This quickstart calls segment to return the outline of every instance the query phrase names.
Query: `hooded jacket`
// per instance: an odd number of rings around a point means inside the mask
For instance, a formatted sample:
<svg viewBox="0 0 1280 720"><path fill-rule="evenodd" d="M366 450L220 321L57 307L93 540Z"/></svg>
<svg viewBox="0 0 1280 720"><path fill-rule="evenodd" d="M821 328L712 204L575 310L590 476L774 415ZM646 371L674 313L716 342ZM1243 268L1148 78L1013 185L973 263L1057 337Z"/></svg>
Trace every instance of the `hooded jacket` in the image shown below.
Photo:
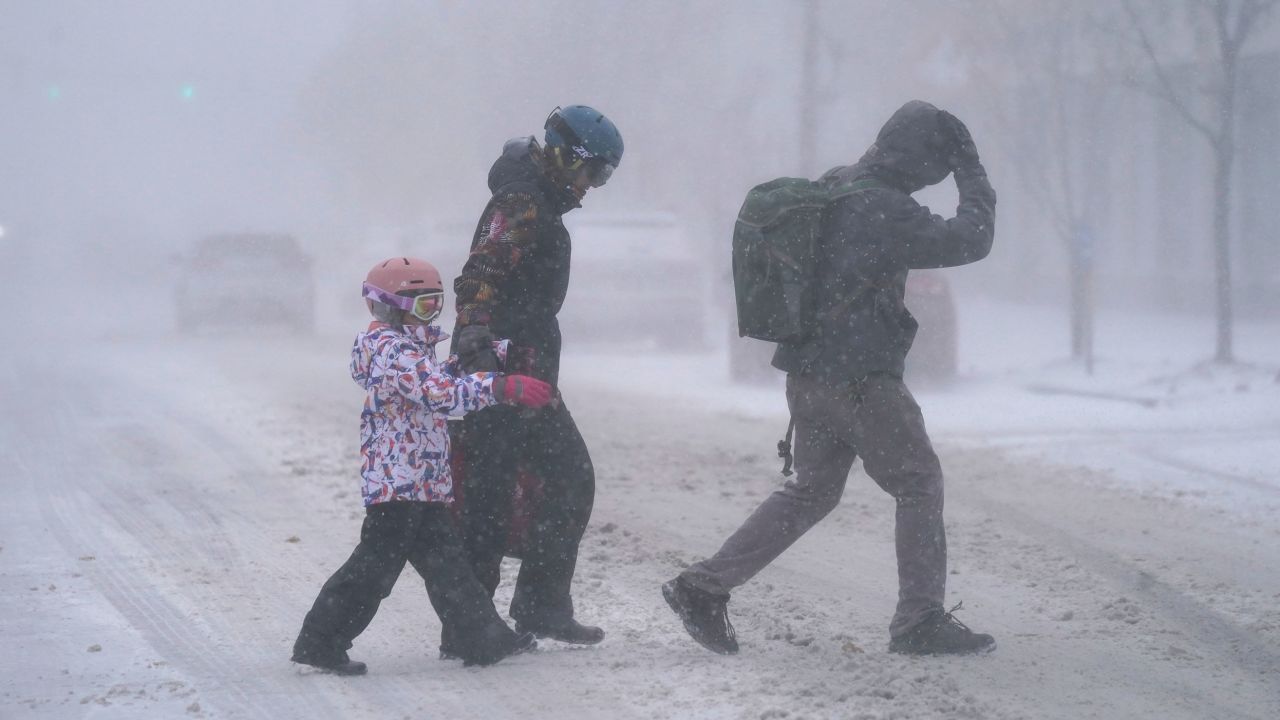
<svg viewBox="0 0 1280 720"><path fill-rule="evenodd" d="M957 266L980 260L988 254L993 243L995 194L976 156L968 165L954 169L959 197L955 218L943 219L917 203L910 194L941 181L952 171L947 158L954 153L955 139L937 107L917 100L905 104L885 123L876 140L856 164L830 169L819 181L832 185L867 179L875 181L871 188L840 197L827 208L824 216L819 268L816 331L804 341L779 345L772 364L785 371L811 375L830 383L852 382L873 373L886 373L900 377L918 326L904 302L908 270Z"/></svg>
<svg viewBox="0 0 1280 720"><path fill-rule="evenodd" d="M450 444L446 419L498 403L492 389L493 373L460 374L454 357L441 364L436 360L435 345L448 337L439 327L415 325L401 328L374 321L356 339L351 353L351 378L367 392L361 417L362 493L365 507L388 501L452 502Z"/></svg>
<svg viewBox="0 0 1280 720"><path fill-rule="evenodd" d="M492 196L476 227L470 255L454 285L459 313L454 331L471 324L487 324L494 336L509 338L514 345L532 349L534 366L528 373L554 385L558 379L561 337L557 316L568 290L572 241L561 220L563 214L581 205L570 189L555 183L547 172L539 143L532 136L509 140L489 172L488 183Z"/></svg>

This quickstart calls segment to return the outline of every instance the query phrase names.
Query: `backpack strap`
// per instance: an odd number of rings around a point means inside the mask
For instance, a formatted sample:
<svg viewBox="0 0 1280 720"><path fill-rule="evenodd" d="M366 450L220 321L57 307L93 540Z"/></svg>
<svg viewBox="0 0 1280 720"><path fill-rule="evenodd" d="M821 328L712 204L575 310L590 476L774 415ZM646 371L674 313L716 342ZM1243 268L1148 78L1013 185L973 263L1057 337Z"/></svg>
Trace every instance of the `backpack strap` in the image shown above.
<svg viewBox="0 0 1280 720"><path fill-rule="evenodd" d="M828 203L868 190L888 187L884 182L874 178L862 178L854 181L836 185L828 196ZM828 318L833 318L847 310L856 302L867 289L886 289L859 273L855 273L855 277L862 283L863 287L826 311L823 315Z"/></svg>
<svg viewBox="0 0 1280 720"><path fill-rule="evenodd" d="M828 202L833 202L838 199L863 191L873 189L887 187L884 183L877 179L868 177L865 177L851 182L839 183L834 185L828 195Z"/></svg>
<svg viewBox="0 0 1280 720"><path fill-rule="evenodd" d="M794 460L791 446L795 425L794 415L790 415L788 427L784 439L778 442L778 456L784 460L784 466L780 473L784 476L789 476L793 474L791 468Z"/></svg>

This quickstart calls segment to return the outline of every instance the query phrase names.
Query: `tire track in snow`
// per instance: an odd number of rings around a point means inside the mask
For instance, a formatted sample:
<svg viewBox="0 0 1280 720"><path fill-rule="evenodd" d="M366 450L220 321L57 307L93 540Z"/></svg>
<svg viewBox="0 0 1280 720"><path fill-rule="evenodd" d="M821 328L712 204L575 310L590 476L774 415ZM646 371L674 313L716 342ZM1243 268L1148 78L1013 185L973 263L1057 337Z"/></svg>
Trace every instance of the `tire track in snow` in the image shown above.
<svg viewBox="0 0 1280 720"><path fill-rule="evenodd" d="M1144 447L1137 449L1137 453L1154 462L1180 471L1198 475L1212 477L1229 483L1243 486L1255 491L1273 495L1280 495L1280 486L1262 481L1250 476L1227 472L1214 468L1207 467L1181 459L1172 457L1154 448ZM1277 437L1273 434L1271 438Z"/></svg>
<svg viewBox="0 0 1280 720"><path fill-rule="evenodd" d="M274 718L275 709L262 706L244 683L224 683L217 679L232 677L229 664L210 651L210 633L200 631L200 623L159 595L153 583L141 578L141 573L116 560L123 548L111 544L101 533L81 532L89 525L83 519L101 514L88 512L77 503L60 498L47 503L45 516L56 540L72 553L93 554L93 567L85 572L108 601L144 638L164 659L192 679L205 708L217 716L230 698L233 707L250 710L251 717ZM218 689L228 690L231 698L219 697Z"/></svg>
<svg viewBox="0 0 1280 720"><path fill-rule="evenodd" d="M57 541L73 557L94 555L94 562L81 565L103 596L165 661L191 678L207 713L237 717L353 717L350 687L300 679L287 663L287 646L276 655L260 652L256 662L246 660L242 651L262 646L260 634L214 607L220 591L231 589L224 580L212 582L202 592L193 587L166 586L155 570L178 569L193 565L209 569L242 568L245 563L226 536L212 509L195 504L185 512L165 498L193 497L180 492L160 496L153 467L121 466L110 430L86 425L84 417L102 417L104 393L67 381L68 395L42 399L41 413L26 413L29 434L24 445L42 460L41 475L75 480L80 484L54 494L41 510ZM386 684L357 703L377 709L371 715L381 717L413 706L419 695L408 683ZM196 443L181 443L175 448L157 431L169 427L160 422L145 439L154 443L152 450L207 455ZM49 438L77 437L78 454L57 452L40 444ZM138 414L138 395L128 398L131 418ZM261 667L279 663L279 675L259 672ZM24 465L19 472L34 478L36 469ZM71 411L71 397L76 397L76 412ZM268 593L275 600L286 596L281 593ZM88 482L92 493L80 487Z"/></svg>
<svg viewBox="0 0 1280 720"><path fill-rule="evenodd" d="M122 475L110 468L111 449L102 443L102 437L77 426L69 398L56 396L44 403L45 417L26 416L35 423L48 422L29 436L28 447L41 448L41 439L75 437L82 453L74 455L52 451L36 454L52 466L40 469L56 478L75 478L92 483L92 494L79 485L50 494L41 510L55 538L72 557L94 556L84 569L107 600L167 662L191 678L207 712L263 718L281 718L299 706L320 717L334 709L316 696L302 696L301 701L278 698L264 678L249 672L214 639L220 637L207 620L171 602L148 570L145 560L170 565L184 560L175 554L175 547L192 548L166 531L164 524L151 515L147 504L127 505L122 502L134 492L117 481ZM71 465L74 457L96 459L95 470ZM82 405L91 394L84 387L71 394ZM34 477L34 468L24 467L24 474ZM139 476L124 476L126 484ZM227 544L215 542L211 546L225 548ZM120 533L109 532L114 522ZM215 554L225 561L225 552Z"/></svg>
<svg viewBox="0 0 1280 720"><path fill-rule="evenodd" d="M1141 599L1143 608L1156 612L1190 640L1197 651L1204 651L1237 668L1260 687L1275 686L1267 677L1280 678L1280 648L1224 617L1212 608L1203 604L1172 583L1162 580L1154 573L1122 558L1116 553L1038 514L1034 514L1010 502L997 499L976 484L966 490L967 499L995 519L1002 529L1031 538L1079 561L1120 593ZM1256 714L1215 703L1212 698L1186 695L1184 689L1171 686L1167 690L1177 693L1183 703L1200 704L1200 717L1257 719L1273 717L1269 713ZM1271 698L1276 710L1280 710L1280 692ZM1147 682L1155 681L1155 676L1148 676Z"/></svg>
<svg viewBox="0 0 1280 720"><path fill-rule="evenodd" d="M40 511L54 538L71 557L94 557L92 564L84 564L85 572L110 604L135 628L139 630L148 644L167 660L177 656L187 661L173 664L194 680L219 668L211 655L205 651L206 643L192 628L187 615L161 598L150 583L139 582L138 573L119 560L133 553L106 536L101 508L88 501L86 492L79 487L69 487L65 486L48 494L40 505ZM43 445L43 439L77 437L67 434L72 428L63 420L71 414L70 402L56 397L43 403L48 415L24 412L23 446L28 451L18 456L20 475L33 478L43 475L57 479L72 478L98 480L83 469L70 467L66 455ZM217 706L204 687L196 686L206 704ZM24 459L33 455L41 460L42 468L34 468ZM249 702L248 696L240 696L242 702Z"/></svg>

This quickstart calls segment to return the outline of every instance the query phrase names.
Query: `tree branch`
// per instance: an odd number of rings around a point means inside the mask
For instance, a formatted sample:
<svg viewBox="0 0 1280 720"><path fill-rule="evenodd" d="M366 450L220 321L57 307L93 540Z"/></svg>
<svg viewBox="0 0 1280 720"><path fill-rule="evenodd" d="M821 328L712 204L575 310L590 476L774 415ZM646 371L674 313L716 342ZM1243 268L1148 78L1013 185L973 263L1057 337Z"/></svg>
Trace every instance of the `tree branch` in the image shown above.
<svg viewBox="0 0 1280 720"><path fill-rule="evenodd" d="M1123 0L1122 4L1134 29L1138 32L1141 45L1153 68L1162 91L1157 96L1164 100L1190 125L1204 135L1211 144L1217 143L1218 131L1208 125L1195 116L1174 88L1163 65L1158 57L1148 34L1132 5L1132 0Z"/></svg>
<svg viewBox="0 0 1280 720"><path fill-rule="evenodd" d="M1267 13L1277 6L1277 0L1249 0L1242 8L1237 25L1237 34L1243 44L1243 39Z"/></svg>

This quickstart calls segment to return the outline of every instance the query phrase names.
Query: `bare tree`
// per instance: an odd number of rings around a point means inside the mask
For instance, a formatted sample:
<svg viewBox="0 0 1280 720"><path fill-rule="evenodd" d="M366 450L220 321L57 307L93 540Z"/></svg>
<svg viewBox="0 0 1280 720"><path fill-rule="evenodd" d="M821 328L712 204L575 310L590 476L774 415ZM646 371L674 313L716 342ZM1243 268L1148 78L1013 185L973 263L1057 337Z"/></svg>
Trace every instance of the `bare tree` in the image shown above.
<svg viewBox="0 0 1280 720"><path fill-rule="evenodd" d="M980 41L969 45L982 86L1003 88L1004 103L991 106L990 115L1001 127L1009 162L1021 180L1020 187L1042 211L1068 257L1070 351L1092 373L1094 295L1093 291L1094 233L1105 194L1089 179L1104 174L1105 150L1093 132L1098 126L1089 120L1102 114L1114 84L1099 73L1098 30L1106 6L1069 0L1058 0L1031 6L1019 1L985 6L987 21L974 30Z"/></svg>
<svg viewBox="0 0 1280 720"><path fill-rule="evenodd" d="M1215 309L1217 324L1215 360L1221 363L1233 362L1232 286L1230 244L1231 236L1232 172L1235 156L1240 63L1245 44L1260 31L1263 23L1280 0L1184 0L1180 3L1157 2L1139 6L1139 0L1123 0L1123 7L1133 34L1132 40L1150 71L1149 90L1174 110L1175 114L1207 140L1214 160L1213 205L1213 248L1215 279ZM1152 18L1179 21L1187 29L1206 65L1195 70L1208 72L1208 81L1201 84L1179 83L1172 70L1177 49L1165 46L1180 39L1176 32L1156 37L1151 28Z"/></svg>

